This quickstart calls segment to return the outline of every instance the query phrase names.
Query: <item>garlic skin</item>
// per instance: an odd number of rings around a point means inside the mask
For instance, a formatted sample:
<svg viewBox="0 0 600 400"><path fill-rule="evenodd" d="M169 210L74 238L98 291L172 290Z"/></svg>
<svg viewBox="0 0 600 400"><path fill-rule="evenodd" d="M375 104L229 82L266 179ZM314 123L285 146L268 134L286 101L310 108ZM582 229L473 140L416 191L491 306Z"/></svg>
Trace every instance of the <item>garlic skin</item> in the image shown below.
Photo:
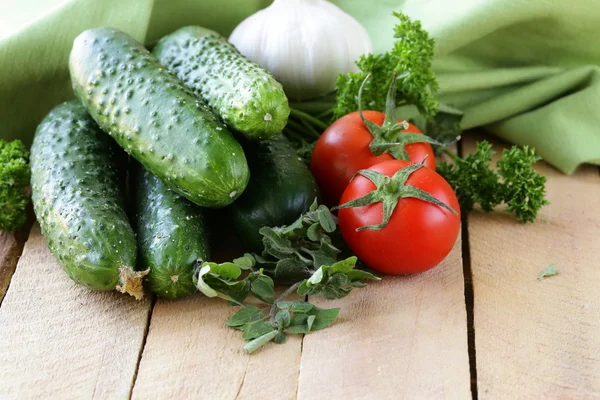
<svg viewBox="0 0 600 400"><path fill-rule="evenodd" d="M253 14L238 25L228 39L243 55L271 72L282 85L288 97L297 100L306 100L333 92L338 74L359 70L355 63L361 55L372 51L372 44L368 34L362 25L335 5L325 0L275 0L270 6Z"/></svg>

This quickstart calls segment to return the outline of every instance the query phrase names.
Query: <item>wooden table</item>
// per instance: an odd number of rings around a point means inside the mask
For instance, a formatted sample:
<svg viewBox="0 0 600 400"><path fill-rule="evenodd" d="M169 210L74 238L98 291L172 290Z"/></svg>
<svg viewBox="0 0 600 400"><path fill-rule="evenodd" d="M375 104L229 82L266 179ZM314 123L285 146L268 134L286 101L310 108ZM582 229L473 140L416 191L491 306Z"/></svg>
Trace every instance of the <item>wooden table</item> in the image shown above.
<svg viewBox="0 0 600 400"><path fill-rule="evenodd" d="M540 162L538 170L548 177L547 190L551 205L545 207L535 224L524 225L502 212L469 214L462 228L462 239L443 263L429 272L412 276L389 277L334 303L342 309L339 319L329 329L290 338L285 345L269 345L251 357L243 351L241 334L223 325L234 310L221 301L196 295L178 302L149 298L140 302L116 293L95 293L73 284L56 264L36 224L28 235L0 234L0 297L8 287L0 308L0 399L44 398L227 399L389 399L466 398L497 399L517 398L600 399L600 176L598 168L588 166L569 177ZM560 275L538 281L538 273L554 262ZM464 139L463 151L473 150L474 138Z"/></svg>

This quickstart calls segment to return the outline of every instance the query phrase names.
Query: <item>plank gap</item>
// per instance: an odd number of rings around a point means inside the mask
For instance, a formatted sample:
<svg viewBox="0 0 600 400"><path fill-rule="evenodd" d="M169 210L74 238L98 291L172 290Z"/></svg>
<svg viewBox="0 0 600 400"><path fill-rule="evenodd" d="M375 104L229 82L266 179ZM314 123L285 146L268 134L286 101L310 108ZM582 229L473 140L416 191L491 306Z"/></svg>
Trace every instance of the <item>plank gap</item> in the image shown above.
<svg viewBox="0 0 600 400"><path fill-rule="evenodd" d="M468 221L468 215L465 214L461 216L463 229L461 233L462 237L462 254L463 264L464 286L464 291L467 320L467 338L468 344L469 366L471 378L471 393L474 400L478 400L477 381L476 355L474 320L474 294L472 282L472 275L469 244Z"/></svg>
<svg viewBox="0 0 600 400"><path fill-rule="evenodd" d="M474 297L469 240L468 213L462 212L461 217L462 228L461 231L463 270L464 282L464 289L465 303L467 318L467 335L468 347L469 365L471 380L471 395L474 400L478 399L477 377L476 356L474 317ZM462 141L458 143L457 152L460 157L464 157L464 149L463 151Z"/></svg>
<svg viewBox="0 0 600 400"><path fill-rule="evenodd" d="M147 339L152 316L156 302L157 295L152 295L151 305L148 310L147 321L143 336L143 339L140 348L136 365L129 393L128 399L131 400L133 394L133 390L135 386L137 379L138 373Z"/></svg>

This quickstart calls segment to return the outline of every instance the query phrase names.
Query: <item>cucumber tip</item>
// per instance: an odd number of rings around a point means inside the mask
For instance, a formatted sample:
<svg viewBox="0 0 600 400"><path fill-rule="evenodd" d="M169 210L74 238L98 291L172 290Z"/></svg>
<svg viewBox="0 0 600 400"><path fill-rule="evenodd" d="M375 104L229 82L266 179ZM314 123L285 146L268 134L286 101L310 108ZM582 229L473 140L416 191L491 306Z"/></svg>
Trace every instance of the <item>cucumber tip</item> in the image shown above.
<svg viewBox="0 0 600 400"><path fill-rule="evenodd" d="M121 266L119 269L120 273L119 280L120 284L115 287L120 292L129 294L139 300L143 299L144 295L143 286L143 278L150 272L150 268L143 271L135 271L131 268L126 266Z"/></svg>

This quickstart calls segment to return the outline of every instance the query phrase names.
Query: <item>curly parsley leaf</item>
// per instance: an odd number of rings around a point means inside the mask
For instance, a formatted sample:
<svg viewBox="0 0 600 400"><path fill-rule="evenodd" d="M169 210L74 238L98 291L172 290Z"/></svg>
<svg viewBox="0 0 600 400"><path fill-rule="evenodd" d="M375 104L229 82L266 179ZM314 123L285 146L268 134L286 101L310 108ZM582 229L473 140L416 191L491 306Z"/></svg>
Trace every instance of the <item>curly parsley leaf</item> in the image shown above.
<svg viewBox="0 0 600 400"><path fill-rule="evenodd" d="M535 171L532 165L542 158L535 154L535 150L527 146L521 148L514 146L509 150L504 150L501 158L498 162L498 173L503 179L503 199L507 206L507 212L513 212L523 222L533 222L535 219L540 208L549 203L545 198L545 186L546 178Z"/></svg>
<svg viewBox="0 0 600 400"><path fill-rule="evenodd" d="M454 189L462 209L469 212L478 204L485 212L490 212L501 203L507 204L507 211L513 213L524 223L534 221L540 209L545 205L549 204L545 197L545 186L546 178L535 171L533 164L541 159L534 150L526 146L522 148L514 146L509 150L505 149L497 165L498 169L491 168L492 157L495 153L492 149L492 145L485 140L477 143L475 152L462 158L450 152L445 152L453 158L453 163L441 162L437 167L437 172L445 178Z"/></svg>
<svg viewBox="0 0 600 400"><path fill-rule="evenodd" d="M17 140L9 142L0 139L0 231L14 231L23 225L26 220L26 209L29 202L29 198L26 192L26 188L29 184L30 179L29 154L25 146L21 141Z"/></svg>
<svg viewBox="0 0 600 400"><path fill-rule="evenodd" d="M334 118L338 118L351 112L358 110L358 93L361 85L368 74L372 76L363 89L362 98L364 109L384 110L387 92L390 85L390 79L395 72L397 76L397 106L411 104L416 106L421 114L427 119L431 119L437 114L439 107L435 94L438 88L438 83L432 68L432 60L434 52L434 41L422 27L420 21L414 21L404 14L400 13L393 13L400 20L393 35L397 39L392 50L383 54L365 54L356 62L361 72L343 74L339 76L336 84L337 102L334 112Z"/></svg>

